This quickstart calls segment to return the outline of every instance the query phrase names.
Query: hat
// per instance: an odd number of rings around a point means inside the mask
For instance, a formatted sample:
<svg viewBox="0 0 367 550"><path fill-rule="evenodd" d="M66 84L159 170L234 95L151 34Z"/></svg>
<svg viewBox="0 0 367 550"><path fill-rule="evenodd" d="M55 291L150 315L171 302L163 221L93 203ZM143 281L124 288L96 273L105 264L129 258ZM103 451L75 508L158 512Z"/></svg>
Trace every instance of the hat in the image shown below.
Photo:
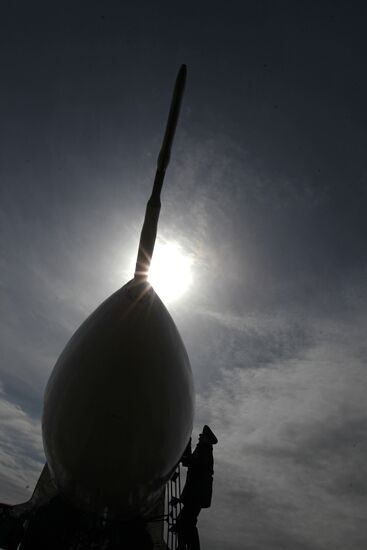
<svg viewBox="0 0 367 550"><path fill-rule="evenodd" d="M209 427L210 426L205 425L203 428L202 434L207 438L209 442L213 445L218 443L218 439Z"/></svg>

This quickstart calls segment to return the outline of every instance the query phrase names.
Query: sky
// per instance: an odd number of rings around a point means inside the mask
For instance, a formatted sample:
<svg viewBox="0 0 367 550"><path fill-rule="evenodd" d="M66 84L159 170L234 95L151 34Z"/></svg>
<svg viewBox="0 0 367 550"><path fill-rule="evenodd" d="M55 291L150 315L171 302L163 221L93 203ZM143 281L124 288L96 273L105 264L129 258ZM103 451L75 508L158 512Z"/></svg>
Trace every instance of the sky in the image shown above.
<svg viewBox="0 0 367 550"><path fill-rule="evenodd" d="M168 305L191 359L196 391L194 442L204 423L210 425L220 441L214 448L215 465L213 505L200 514L199 527L203 550L361 550L366 547L367 479L366 341L367 299L366 287L367 181L366 96L367 7L363 1L190 1L83 2L2 2L0 10L1 123L0 177L0 501L21 502L30 496L44 462L40 423L44 388L57 358L75 330L98 304L133 276L129 269L136 252L146 203L151 188L175 75L182 62L188 65L188 79L180 120L162 195L159 240L178 243L192 261L192 284L182 298Z"/></svg>

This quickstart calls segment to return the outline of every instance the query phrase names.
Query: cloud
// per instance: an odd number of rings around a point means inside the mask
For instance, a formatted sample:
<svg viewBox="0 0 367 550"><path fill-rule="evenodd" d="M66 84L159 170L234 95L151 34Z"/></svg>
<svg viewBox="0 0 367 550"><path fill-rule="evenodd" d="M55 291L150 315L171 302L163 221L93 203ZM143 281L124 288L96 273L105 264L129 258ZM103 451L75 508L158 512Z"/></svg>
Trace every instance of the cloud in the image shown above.
<svg viewBox="0 0 367 550"><path fill-rule="evenodd" d="M10 503L17 503L28 499L31 495L39 475L45 462L42 444L41 427L38 419L33 419L24 412L21 407L9 401L0 386L0 414L1 436L0 459L0 474L1 500Z"/></svg>
<svg viewBox="0 0 367 550"><path fill-rule="evenodd" d="M354 326L324 326L322 328L322 338L314 339L297 354L277 359L275 354L270 364L244 368L223 368L221 379L213 384L210 391L198 396L196 421L198 429L204 423L210 423L220 440L215 450L215 488L212 512L203 516L202 525L209 547L248 548L283 548L341 549L347 547L357 550L364 548L366 531L364 519L367 509L366 479L367 421L365 406L365 367L359 355L360 329Z"/></svg>

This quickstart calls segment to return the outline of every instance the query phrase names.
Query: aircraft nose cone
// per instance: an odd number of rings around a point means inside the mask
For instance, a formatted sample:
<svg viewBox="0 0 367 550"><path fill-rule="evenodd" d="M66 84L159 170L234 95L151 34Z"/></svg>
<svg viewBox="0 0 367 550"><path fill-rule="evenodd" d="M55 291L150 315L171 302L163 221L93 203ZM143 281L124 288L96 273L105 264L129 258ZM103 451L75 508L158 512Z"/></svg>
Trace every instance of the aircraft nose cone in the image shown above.
<svg viewBox="0 0 367 550"><path fill-rule="evenodd" d="M191 369L185 348L173 320L162 302L148 283L140 283L139 287L132 281L104 301L77 330L58 359L46 388L43 415L43 437L45 452L51 473L60 490L80 508L102 514L108 508L109 513L126 519L147 513L153 507L172 471L182 455L192 431L194 400L194 394Z"/></svg>

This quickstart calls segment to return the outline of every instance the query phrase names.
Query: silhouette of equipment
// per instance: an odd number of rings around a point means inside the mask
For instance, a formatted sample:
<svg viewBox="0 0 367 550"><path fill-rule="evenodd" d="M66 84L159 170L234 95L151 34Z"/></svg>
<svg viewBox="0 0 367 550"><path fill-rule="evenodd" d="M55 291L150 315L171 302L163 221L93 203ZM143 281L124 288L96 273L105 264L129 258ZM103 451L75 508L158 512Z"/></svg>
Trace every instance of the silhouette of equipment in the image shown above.
<svg viewBox="0 0 367 550"><path fill-rule="evenodd" d="M142 519L128 522L114 521L106 521L102 518L81 513L65 502L60 496L56 496L48 505L38 509L28 529L20 546L20 550L66 550L84 550L94 548L99 548L107 550L114 550L126 548L130 550L152 550L153 544Z"/></svg>
<svg viewBox="0 0 367 550"><path fill-rule="evenodd" d="M0 532L0 548L4 548L8 550L16 550L23 536L24 532L24 528L23 526L24 520L20 518L12 516L11 512L12 508L10 505L0 503L0 523L1 527Z"/></svg>

